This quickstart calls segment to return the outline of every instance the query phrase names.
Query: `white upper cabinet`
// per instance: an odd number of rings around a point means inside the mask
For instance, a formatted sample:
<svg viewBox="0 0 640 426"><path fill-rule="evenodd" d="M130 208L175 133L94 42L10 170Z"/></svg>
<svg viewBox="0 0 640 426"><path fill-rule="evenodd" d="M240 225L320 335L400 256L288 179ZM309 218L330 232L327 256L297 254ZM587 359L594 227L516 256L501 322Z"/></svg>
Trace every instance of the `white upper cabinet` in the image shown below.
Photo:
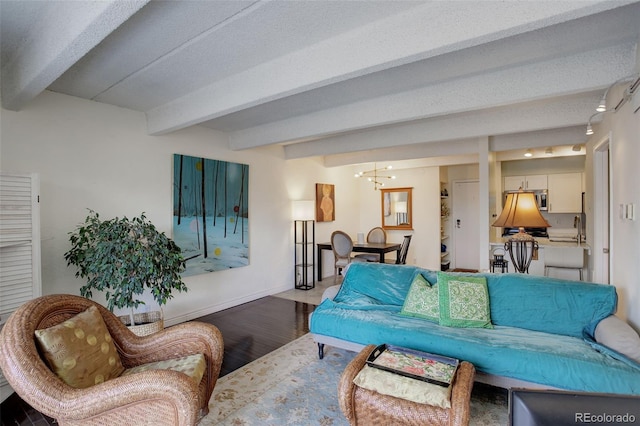
<svg viewBox="0 0 640 426"><path fill-rule="evenodd" d="M548 213L580 213L582 210L583 173L562 173L560 174L552 174L548 175Z"/></svg>
<svg viewBox="0 0 640 426"><path fill-rule="evenodd" d="M504 191L513 191L518 190L521 188L525 190L546 190L548 187L547 179L547 175L533 175L529 176L510 176L504 177Z"/></svg>

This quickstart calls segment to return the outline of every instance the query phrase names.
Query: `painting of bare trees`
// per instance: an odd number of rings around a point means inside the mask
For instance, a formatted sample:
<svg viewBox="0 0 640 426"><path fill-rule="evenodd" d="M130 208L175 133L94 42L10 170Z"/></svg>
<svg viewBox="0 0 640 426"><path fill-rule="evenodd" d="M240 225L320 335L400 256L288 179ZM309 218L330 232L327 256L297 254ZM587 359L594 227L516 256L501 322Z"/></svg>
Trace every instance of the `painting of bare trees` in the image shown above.
<svg viewBox="0 0 640 426"><path fill-rule="evenodd" d="M249 165L209 159L178 154L174 154L173 209L173 239L181 249L186 262L186 269L182 275L188 276L249 265L248 225L249 217L248 195Z"/></svg>

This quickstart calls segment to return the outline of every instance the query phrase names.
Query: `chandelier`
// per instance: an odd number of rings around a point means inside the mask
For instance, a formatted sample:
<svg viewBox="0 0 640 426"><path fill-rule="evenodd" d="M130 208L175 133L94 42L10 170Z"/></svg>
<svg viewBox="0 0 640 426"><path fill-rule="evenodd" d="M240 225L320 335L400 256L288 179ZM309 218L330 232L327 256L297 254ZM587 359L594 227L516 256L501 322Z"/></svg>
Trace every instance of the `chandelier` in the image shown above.
<svg viewBox="0 0 640 426"><path fill-rule="evenodd" d="M374 169L357 173L355 175L356 178L366 177L369 182L372 182L374 185L374 190L376 190L380 187L384 186L384 182L380 181L383 179L394 179L397 177L393 175L379 174L380 172L384 172L391 169L393 167L390 165L383 168L377 168L377 166L374 162Z"/></svg>

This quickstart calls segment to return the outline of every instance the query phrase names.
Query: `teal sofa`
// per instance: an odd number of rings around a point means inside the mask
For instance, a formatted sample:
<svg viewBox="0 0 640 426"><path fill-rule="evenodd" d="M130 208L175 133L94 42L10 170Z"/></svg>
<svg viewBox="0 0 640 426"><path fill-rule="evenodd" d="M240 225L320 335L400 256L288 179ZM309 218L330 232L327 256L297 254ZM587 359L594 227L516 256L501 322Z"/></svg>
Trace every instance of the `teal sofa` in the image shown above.
<svg viewBox="0 0 640 426"><path fill-rule="evenodd" d="M598 322L616 312L617 295L614 286L519 274L472 274L486 277L493 328L462 328L441 326L436 322L400 315L405 298L416 275L421 274L431 285L437 285L437 272L407 265L392 265L373 263L354 263L349 267L341 286L328 289L329 294L315 310L310 319L310 331L319 348L319 357L323 357L325 344L356 351L369 344L392 344L470 361L477 368L479 381L506 388L519 387L556 389L625 394L640 394L640 364L595 342L592 337Z"/></svg>

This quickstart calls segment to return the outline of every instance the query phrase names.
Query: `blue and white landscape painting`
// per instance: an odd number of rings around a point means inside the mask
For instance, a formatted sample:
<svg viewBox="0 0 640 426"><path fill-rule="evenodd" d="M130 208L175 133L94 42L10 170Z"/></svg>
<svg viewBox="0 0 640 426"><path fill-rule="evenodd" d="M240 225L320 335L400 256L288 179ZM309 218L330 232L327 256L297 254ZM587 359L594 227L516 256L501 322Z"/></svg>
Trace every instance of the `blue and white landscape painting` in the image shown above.
<svg viewBox="0 0 640 426"><path fill-rule="evenodd" d="M181 275L188 276L249 265L249 218L248 193L249 171L248 165L189 156L174 153L173 239L181 249L186 262L186 269Z"/></svg>

